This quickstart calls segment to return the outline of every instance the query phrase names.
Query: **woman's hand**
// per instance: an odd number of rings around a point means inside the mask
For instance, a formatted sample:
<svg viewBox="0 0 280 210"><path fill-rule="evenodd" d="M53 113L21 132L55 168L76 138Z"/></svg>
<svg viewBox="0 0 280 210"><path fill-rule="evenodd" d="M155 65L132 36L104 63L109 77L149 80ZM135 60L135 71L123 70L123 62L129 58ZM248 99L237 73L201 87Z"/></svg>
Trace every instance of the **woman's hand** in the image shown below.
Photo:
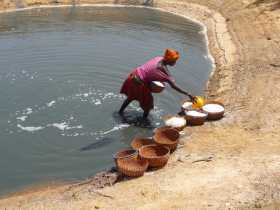
<svg viewBox="0 0 280 210"><path fill-rule="evenodd" d="M186 95L189 97L192 102L195 100L195 97L190 94L187 93Z"/></svg>

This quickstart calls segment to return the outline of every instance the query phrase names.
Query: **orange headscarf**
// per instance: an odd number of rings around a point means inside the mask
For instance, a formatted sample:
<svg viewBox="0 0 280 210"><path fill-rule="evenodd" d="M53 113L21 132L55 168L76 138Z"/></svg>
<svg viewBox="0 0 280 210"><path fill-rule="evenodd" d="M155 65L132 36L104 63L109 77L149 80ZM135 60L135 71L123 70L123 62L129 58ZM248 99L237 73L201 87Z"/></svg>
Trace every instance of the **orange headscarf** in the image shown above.
<svg viewBox="0 0 280 210"><path fill-rule="evenodd" d="M179 52L175 51L177 50L170 49L166 49L164 56L164 60L168 62L176 62L177 60L178 58L179 60L180 55L179 57Z"/></svg>

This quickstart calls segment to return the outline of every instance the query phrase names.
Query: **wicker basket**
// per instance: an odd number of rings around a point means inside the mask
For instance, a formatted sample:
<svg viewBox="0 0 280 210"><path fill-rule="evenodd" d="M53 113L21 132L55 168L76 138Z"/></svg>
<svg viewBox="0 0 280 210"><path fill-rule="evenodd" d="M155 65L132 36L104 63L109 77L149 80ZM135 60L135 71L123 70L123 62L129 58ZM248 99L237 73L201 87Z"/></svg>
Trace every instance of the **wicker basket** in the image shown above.
<svg viewBox="0 0 280 210"><path fill-rule="evenodd" d="M147 160L149 163L149 167L157 168L161 168L165 166L168 161L170 155L170 151L168 147L166 147L159 145L148 145L141 147L139 150L139 155L142 160Z"/></svg>
<svg viewBox="0 0 280 210"><path fill-rule="evenodd" d="M205 114L207 115L203 116L200 117L198 116L194 116L188 115L186 114L185 118L187 122L187 124L194 126L201 125L203 125L206 120L208 115L207 114L207 113L200 111Z"/></svg>
<svg viewBox="0 0 280 210"><path fill-rule="evenodd" d="M177 115L166 115L162 117L162 118L166 125L166 121L171 118L174 117L186 119L184 117ZM166 127L171 127L177 130L177 131L181 131L186 127L186 123L185 125L178 127L168 126Z"/></svg>
<svg viewBox="0 0 280 210"><path fill-rule="evenodd" d="M220 112L209 112L205 111L204 109L204 113L205 112L208 114L207 119L207 120L211 120L212 121L221 119L224 115L224 111ZM220 105L224 108L225 108L223 104L221 102L215 101L207 101L205 104L205 105L210 104L216 104Z"/></svg>
<svg viewBox="0 0 280 210"><path fill-rule="evenodd" d="M147 170L148 166L148 162L149 161L138 158L138 154L136 150L132 150L131 149L127 150L123 150L117 153L116 154L114 157L117 168L119 172L127 176L132 177L136 177L143 176L144 172Z"/></svg>
<svg viewBox="0 0 280 210"><path fill-rule="evenodd" d="M154 135L153 138L157 145L167 146L170 150L172 152L176 149L179 141L179 136L180 136L179 132L175 129L171 128L164 128L157 130Z"/></svg>
<svg viewBox="0 0 280 210"><path fill-rule="evenodd" d="M153 130L154 135L156 132L160 132L159 131L167 129L172 128L171 126L164 126L156 128Z"/></svg>
<svg viewBox="0 0 280 210"><path fill-rule="evenodd" d="M131 145L131 147L136 150L137 150L143 146L148 145L155 144L155 143L152 138L151 138L136 137L132 140Z"/></svg>
<svg viewBox="0 0 280 210"><path fill-rule="evenodd" d="M137 151L133 149L126 149L122 150L118 152L113 156L115 161L119 159L128 158L134 158L136 159L138 155Z"/></svg>

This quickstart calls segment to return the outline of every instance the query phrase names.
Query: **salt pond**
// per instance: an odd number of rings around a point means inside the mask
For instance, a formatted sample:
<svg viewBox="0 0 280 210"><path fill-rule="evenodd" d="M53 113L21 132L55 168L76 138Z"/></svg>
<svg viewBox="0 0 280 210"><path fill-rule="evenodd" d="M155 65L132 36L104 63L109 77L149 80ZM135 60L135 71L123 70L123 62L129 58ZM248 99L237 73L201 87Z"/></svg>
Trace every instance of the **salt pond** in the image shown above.
<svg viewBox="0 0 280 210"><path fill-rule="evenodd" d="M124 118L120 118L116 112L124 99L119 93L121 84L131 70L154 56L161 55L166 47L174 48L181 52L181 58L176 67L169 69L179 85L196 95L201 94L211 69L211 61L207 54L207 49L201 26L180 17L150 9L136 8L69 7L67 8L44 8L21 11L14 13L0 14L0 90L1 94L0 113L0 193L16 190L24 186L51 180L74 180L84 178L104 168L113 165L112 154L122 148L129 146L131 140L136 134L147 136L151 135L153 128L161 124L160 116L170 113L176 113L180 108L179 101L184 97L167 87L163 93L155 94L155 108L150 117L150 122L140 123L141 111L136 103L132 104Z"/></svg>

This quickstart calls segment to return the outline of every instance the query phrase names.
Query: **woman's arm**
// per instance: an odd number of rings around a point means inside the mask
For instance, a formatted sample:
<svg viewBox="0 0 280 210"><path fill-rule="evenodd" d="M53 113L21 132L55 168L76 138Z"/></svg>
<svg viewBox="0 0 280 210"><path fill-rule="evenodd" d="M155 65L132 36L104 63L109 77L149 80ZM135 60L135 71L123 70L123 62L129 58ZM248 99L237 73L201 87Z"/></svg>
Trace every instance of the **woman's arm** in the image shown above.
<svg viewBox="0 0 280 210"><path fill-rule="evenodd" d="M181 93L188 96L191 100L194 100L194 97L192 95L178 87L173 81L169 80L168 79L168 83L172 88Z"/></svg>

